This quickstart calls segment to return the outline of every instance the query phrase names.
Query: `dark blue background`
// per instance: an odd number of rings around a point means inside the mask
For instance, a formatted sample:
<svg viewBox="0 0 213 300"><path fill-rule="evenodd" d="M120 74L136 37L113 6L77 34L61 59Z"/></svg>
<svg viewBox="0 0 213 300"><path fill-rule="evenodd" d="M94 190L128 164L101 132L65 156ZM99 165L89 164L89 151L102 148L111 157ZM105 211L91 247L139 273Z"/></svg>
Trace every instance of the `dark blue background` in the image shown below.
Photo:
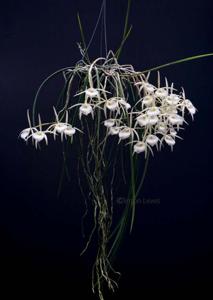
<svg viewBox="0 0 213 300"><path fill-rule="evenodd" d="M0 78L1 144L0 148L1 160L0 228L1 248L1 271L3 278L3 284L8 292L15 291L18 296L27 296L30 300L36 292L48 295L48 299L57 292L68 296L59 299L73 298L74 292L78 292L79 296L93 299L90 292L91 251L83 257L79 258L79 254L82 247L80 220L84 207L77 184L76 176L75 157L70 159L71 175L72 179L71 184L65 183L63 192L60 199L55 196L60 173L61 155L60 143L36 152L30 147L26 147L17 137L20 130L26 126L26 109L31 107L36 89L44 78L57 69L74 64L80 57L76 44L80 39L76 17L79 10L86 32L86 38L89 39L98 14L100 1L66 0L9 1L0 3ZM213 248L212 228L212 183L212 118L213 109L212 92L212 79L213 57L162 69L162 75L167 77L179 87L184 86L188 96L199 110L194 122L183 133L184 141L179 141L173 153L166 150L156 155L151 161L143 193L140 198L161 199L159 204L138 204L136 222L132 235L126 236L117 258L116 267L122 274L119 291L111 298L121 300L123 295L140 293L141 299L145 290L180 288L210 287L213 278L211 261ZM120 59L121 63L132 63L136 69L141 70L177 59L203 53L212 52L213 5L211 0L175 1L133 0L130 21L134 28ZM122 31L127 0L108 0L108 40L111 48L115 49L119 43ZM49 89L39 100L52 106L57 84L49 84ZM92 58L99 54L98 36L90 49Z"/></svg>

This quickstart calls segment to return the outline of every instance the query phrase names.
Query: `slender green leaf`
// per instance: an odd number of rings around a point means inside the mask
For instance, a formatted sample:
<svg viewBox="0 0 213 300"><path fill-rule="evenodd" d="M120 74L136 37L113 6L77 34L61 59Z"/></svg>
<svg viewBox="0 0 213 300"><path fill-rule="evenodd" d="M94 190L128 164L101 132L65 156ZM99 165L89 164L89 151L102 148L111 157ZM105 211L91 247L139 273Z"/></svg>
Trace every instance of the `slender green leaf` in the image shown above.
<svg viewBox="0 0 213 300"><path fill-rule="evenodd" d="M116 55L117 59L118 59L120 55L124 44L130 33L132 29L132 26L131 26L128 31L128 29L129 17L131 5L131 0L128 0L127 10L125 20L123 35L122 39L121 44L118 49L116 53Z"/></svg>
<svg viewBox="0 0 213 300"><path fill-rule="evenodd" d="M139 73L146 73L157 70L177 64L189 61L196 60L201 58L210 57L208 56L213 56L213 53L206 53L208 54L203 54L189 57L178 60L171 62L161 65L148 69L145 70Z"/></svg>
<svg viewBox="0 0 213 300"><path fill-rule="evenodd" d="M131 26L133 25L131 25L128 31L122 41L120 46L118 50L117 50L115 55L117 59L118 59L120 55L124 45L129 36L131 32L133 27Z"/></svg>

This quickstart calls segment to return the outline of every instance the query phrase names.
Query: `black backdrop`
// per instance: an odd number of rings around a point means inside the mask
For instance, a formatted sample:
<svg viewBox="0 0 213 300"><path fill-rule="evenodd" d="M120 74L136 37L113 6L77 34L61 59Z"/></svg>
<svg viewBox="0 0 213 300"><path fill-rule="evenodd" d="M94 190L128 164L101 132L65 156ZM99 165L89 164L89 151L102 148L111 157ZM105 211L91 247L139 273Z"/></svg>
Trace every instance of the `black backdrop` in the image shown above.
<svg viewBox="0 0 213 300"><path fill-rule="evenodd" d="M41 293L49 298L58 291L63 299L85 297L93 299L90 290L90 271L91 259L90 254L78 258L82 245L80 226L80 218L83 212L83 204L77 187L74 158L70 160L72 182L65 185L60 200L56 196L56 188L59 178L61 158L61 147L52 146L36 152L30 147L26 147L17 137L20 130L26 126L26 109L31 107L36 89L45 76L62 67L72 65L80 58L76 44L80 39L76 17L78 10L86 29L86 36L88 40L96 20L100 1L67 0L25 1L9 0L0 4L0 61L1 161L0 227L1 251L1 271L3 278L3 285L8 293L15 291L18 296L27 296L30 300L36 292ZM210 287L213 278L211 262L213 246L212 229L212 178L212 114L213 110L212 97L212 76L213 58L207 58L174 66L162 70L162 75L167 77L179 87L184 86L188 96L199 110L194 121L184 132L184 141L179 142L172 153L166 150L156 155L151 161L141 201L137 206L136 222L132 235L126 237L116 261L116 268L122 272L119 291L109 299L122 299L123 295L131 294L134 299L137 291L142 298L144 290L179 288ZM134 28L121 57L121 63L131 63L139 70L181 58L212 51L212 1L133 0L130 21ZM127 0L108 0L108 37L110 48L115 49L119 41L122 31ZM52 105L56 88L54 84L50 84L48 92L43 94L41 102ZM98 36L90 49L92 57L98 55Z"/></svg>

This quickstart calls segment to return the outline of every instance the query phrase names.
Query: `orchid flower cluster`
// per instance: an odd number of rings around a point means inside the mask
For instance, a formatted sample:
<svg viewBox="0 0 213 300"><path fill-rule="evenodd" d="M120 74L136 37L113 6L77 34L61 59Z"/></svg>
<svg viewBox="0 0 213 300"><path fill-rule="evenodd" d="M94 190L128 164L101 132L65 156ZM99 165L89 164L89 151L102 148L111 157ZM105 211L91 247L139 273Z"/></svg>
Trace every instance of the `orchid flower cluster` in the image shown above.
<svg viewBox="0 0 213 300"><path fill-rule="evenodd" d="M187 121L185 119L186 111L190 114L193 120L196 109L190 100L186 98L184 90L178 93L173 84L169 85L166 77L163 86L160 85L160 75L158 72L158 83L156 87L148 81L150 74L147 75L135 72L132 66L120 66L111 50L107 58L97 58L91 65L79 66L72 70L67 68L65 78L70 77L70 74L83 73L88 80L88 86L83 90L78 91L73 98L79 97L80 101L72 105L68 105L71 100L66 101L66 105L57 113L56 108L53 107L55 120L51 123L42 124L40 115L38 115L39 124L32 127L28 110L27 115L29 127L25 129L20 133L20 137L26 141L31 139L36 148L43 140L48 145L48 135L53 135L54 139L59 135L61 140L69 138L72 140L76 132L83 133L83 131L74 125L69 123L70 115L74 109L78 111L79 120L91 116L93 120L97 115L98 110L101 114L100 125L106 128L105 137L114 136L118 136L118 143L125 141L133 146L133 153L137 154L151 152L153 155L153 146L159 150L165 144L169 145L172 150L177 138L181 139L178 132ZM129 91L130 87L134 92L134 102L130 98ZM109 64L112 60L109 55L113 55L114 64ZM102 60L104 61L103 65L96 64ZM69 82L70 84L73 80L73 75Z"/></svg>
<svg viewBox="0 0 213 300"><path fill-rule="evenodd" d="M82 131L77 128L73 127L72 126L72 125L68 123L68 111L66 111L66 113L65 122L60 122L55 107L53 107L54 112L55 116L55 122L51 124L44 130L41 128L45 125L43 123L42 125L40 114L38 115L39 125L32 127L30 118L29 113L29 111L27 111L27 117L29 125L29 127L25 129L20 133L20 137L27 142L31 137L32 142L36 149L37 149L39 143L43 141L45 141L46 145L48 145L48 139L47 134L52 134L55 140L57 135L61 135L61 141L63 141L63 137L68 138L66 137L71 137L75 134L77 129L80 133Z"/></svg>
<svg viewBox="0 0 213 300"><path fill-rule="evenodd" d="M136 158L142 154L148 163L149 153L154 154L154 149L161 150L164 144L173 149L177 139L181 139L178 133L186 123L187 114L194 118L196 109L190 100L186 98L184 88L179 94L173 84L169 84L167 78L161 85L160 73L158 73L157 85L152 85L150 78L151 73L135 71L132 65L120 65L115 54L110 50L107 56L98 58L92 62L82 60L73 67L65 68L55 72L44 81L39 88L34 101L32 119L28 109L27 113L28 127L20 132L20 137L27 143L31 140L36 149L44 142L47 146L50 137L73 143L74 138L79 147L81 165L89 188L88 197L92 202L93 209L94 225L83 252L85 252L92 240L93 235L97 233L98 247L96 259L92 271L92 290L98 292L99 299L103 300L103 283L107 284L108 288L113 291L117 284L114 276L119 274L111 267L111 259L123 231L129 215L131 215L131 229L134 219L136 198L141 188L145 176L141 176L141 182L137 185L136 179L137 169ZM127 150L130 166L130 173L128 171L130 198L118 224L113 223L113 188L116 166L119 172L118 160L123 160L122 156L117 160L116 155L112 155L114 144L117 149ZM38 98L41 88L57 74L62 74L65 80L62 96L53 108L53 120L42 123L40 114L38 114L38 125L35 121ZM143 175L147 171L145 166ZM81 190L85 187L80 184ZM77 92L75 86L79 86Z"/></svg>

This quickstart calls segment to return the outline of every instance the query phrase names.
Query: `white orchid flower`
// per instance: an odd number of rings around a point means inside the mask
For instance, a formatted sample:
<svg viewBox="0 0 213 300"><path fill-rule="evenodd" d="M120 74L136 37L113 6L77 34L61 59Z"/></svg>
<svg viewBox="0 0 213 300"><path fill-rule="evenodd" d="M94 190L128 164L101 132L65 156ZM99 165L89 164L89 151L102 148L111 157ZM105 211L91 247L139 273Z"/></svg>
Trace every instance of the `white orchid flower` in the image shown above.
<svg viewBox="0 0 213 300"><path fill-rule="evenodd" d="M169 115L168 119L171 124L174 125L182 125L184 121L184 118L181 116L177 114L173 114Z"/></svg>
<svg viewBox="0 0 213 300"><path fill-rule="evenodd" d="M115 111L118 110L119 107L118 100L119 99L113 98L106 100L105 107L111 111Z"/></svg>
<svg viewBox="0 0 213 300"><path fill-rule="evenodd" d="M104 102L104 109L105 117L107 113L106 110L107 109L112 112L116 111L119 115L120 113L120 107L123 111L124 112L130 109L131 107L131 105L123 98L117 97L113 97L105 101Z"/></svg>
<svg viewBox="0 0 213 300"><path fill-rule="evenodd" d="M149 93L153 93L155 91L156 87L153 85L149 83L144 83L143 86L144 90Z"/></svg>
<svg viewBox="0 0 213 300"><path fill-rule="evenodd" d="M172 137L176 137L177 133L177 131L175 129L171 128L169 133Z"/></svg>
<svg viewBox="0 0 213 300"><path fill-rule="evenodd" d="M120 128L116 126L112 127L110 127L109 130L109 135L118 135L120 131Z"/></svg>
<svg viewBox="0 0 213 300"><path fill-rule="evenodd" d="M125 99L121 98L122 99L118 99L118 103L125 107L127 109L125 110L129 110L131 107L131 106Z"/></svg>
<svg viewBox="0 0 213 300"><path fill-rule="evenodd" d="M65 123L60 123L62 122L58 123L55 125L55 131L60 134L62 134L67 127L68 125Z"/></svg>
<svg viewBox="0 0 213 300"><path fill-rule="evenodd" d="M32 141L35 142L35 148L37 149L38 144L43 140L45 140L46 144L47 146L48 144L47 132L48 133L52 133L48 130L43 131L42 128L41 118L39 114L38 116L39 122L38 130L36 127L31 127L31 124L29 116L29 111L28 113L28 120L30 125L31 133L26 139L27 142L29 138L32 138Z"/></svg>
<svg viewBox="0 0 213 300"><path fill-rule="evenodd" d="M134 84L137 86L138 84L139 88L139 90L140 92L143 88L144 90L144 91L151 94L152 93L155 91L156 87L149 83L145 81L140 81Z"/></svg>
<svg viewBox="0 0 213 300"><path fill-rule="evenodd" d="M182 102L182 106L184 110L186 107L189 112L192 118L192 120L195 113L196 113L196 109L195 107L190 100L186 99Z"/></svg>
<svg viewBox="0 0 213 300"><path fill-rule="evenodd" d="M151 95L146 95L142 100L142 110L144 106L147 107L152 106L154 102L154 97Z"/></svg>
<svg viewBox="0 0 213 300"><path fill-rule="evenodd" d="M134 148L134 153L140 154L139 153L145 152L147 147L145 142L140 141L135 144L133 150Z"/></svg>
<svg viewBox="0 0 213 300"><path fill-rule="evenodd" d="M51 133L51 132L47 130L45 131L42 130L42 125L40 115L38 115L39 123L40 124L36 127L32 127L30 118L29 114L29 110L27 110L27 117L29 125L29 128L22 130L19 136L24 140L27 142L31 137L34 144L35 142L35 146L37 149L38 143L39 143L43 140L45 140L46 144L48 144L47 133Z"/></svg>
<svg viewBox="0 0 213 300"><path fill-rule="evenodd" d="M26 141L27 137L30 135L31 129L32 128L27 128L23 130L22 130L19 136L21 136L19 137Z"/></svg>
<svg viewBox="0 0 213 300"><path fill-rule="evenodd" d="M37 148L38 143L39 143L43 140L45 140L46 144L47 145L48 145L48 141L46 133L40 130L35 131L37 132L32 133L31 138L32 136L32 138L35 142L35 147Z"/></svg>
<svg viewBox="0 0 213 300"><path fill-rule="evenodd" d="M122 140L129 138L132 134L132 129L128 127L125 127L119 131L119 139Z"/></svg>
<svg viewBox="0 0 213 300"><path fill-rule="evenodd" d="M79 111L79 116L80 120L82 115L88 116L90 113L94 119L94 116L93 109L91 105L92 104L84 103L80 106Z"/></svg>
<svg viewBox="0 0 213 300"><path fill-rule="evenodd" d="M50 132L54 134L54 140L56 137L57 133L60 134L61 138L61 141L63 141L63 139L64 135L66 139L67 135L68 137L72 137L76 132L76 130L77 130L82 133L82 131L81 130L77 128L72 126L72 125L68 123L68 111L66 111L65 120L65 122L60 122L59 119L58 115L55 108L53 107L54 112L56 120L57 121L48 128L48 129L48 132ZM51 131L49 131L49 130L53 130Z"/></svg>
<svg viewBox="0 0 213 300"><path fill-rule="evenodd" d="M174 105L174 106L178 104L179 103L181 99L179 98L181 97L175 94L171 94L167 96L165 100L167 104L168 103L170 105Z"/></svg>
<svg viewBox="0 0 213 300"><path fill-rule="evenodd" d="M108 128L113 127L115 124L115 120L113 119L109 119L104 121L104 126Z"/></svg>
<svg viewBox="0 0 213 300"><path fill-rule="evenodd" d="M126 101L125 106L126 110L129 110L131 107L130 103L127 103Z"/></svg>
<svg viewBox="0 0 213 300"><path fill-rule="evenodd" d="M158 132L163 134L167 132L167 125L163 122L159 122L157 125L157 129L156 127L157 131L160 131Z"/></svg>
<svg viewBox="0 0 213 300"><path fill-rule="evenodd" d="M34 129L31 124L31 122L29 114L29 110L27 110L27 118L29 126L29 127L21 131L21 134L20 132L19 137L23 139L25 141L27 141L27 139L31 132L32 135Z"/></svg>
<svg viewBox="0 0 213 300"><path fill-rule="evenodd" d="M160 108L162 114L166 114L170 115L173 114L177 114L178 112L177 107L172 105L162 105Z"/></svg>
<svg viewBox="0 0 213 300"><path fill-rule="evenodd" d="M150 115L152 116L148 116L148 124L151 125L156 125L158 123L159 119L157 115Z"/></svg>
<svg viewBox="0 0 213 300"><path fill-rule="evenodd" d="M166 143L170 146L174 146L175 144L175 139L170 135L165 135L164 139Z"/></svg>
<svg viewBox="0 0 213 300"><path fill-rule="evenodd" d="M96 89L91 87L86 90L85 91L86 96L90 98L95 98L99 97L99 91Z"/></svg>
<svg viewBox="0 0 213 300"><path fill-rule="evenodd" d="M155 92L155 96L158 98L162 99L168 96L168 90L165 88L158 88Z"/></svg>
<svg viewBox="0 0 213 300"><path fill-rule="evenodd" d="M150 107L146 112L147 115L150 116L156 116L160 114L160 111L158 107L154 106L152 107Z"/></svg>
<svg viewBox="0 0 213 300"><path fill-rule="evenodd" d="M76 94L75 96L79 96L80 95L85 94L87 100L87 98L93 99L96 98L100 99L100 92L102 91L104 93L111 93L103 89L99 88L95 88L91 86L92 87L87 88L83 91Z"/></svg>
<svg viewBox="0 0 213 300"><path fill-rule="evenodd" d="M85 97L92 98L99 98L100 96L100 92L99 94L100 89L96 89L96 88L91 87L83 91L76 94L75 96L80 96L78 95L84 94L87 96Z"/></svg>
<svg viewBox="0 0 213 300"><path fill-rule="evenodd" d="M133 140L134 135L136 135L137 139L138 140L139 140L139 136L136 130L133 128L126 126L122 126L120 130L118 136L119 134L119 144L121 140L123 140L127 139L131 137L132 142Z"/></svg>
<svg viewBox="0 0 213 300"><path fill-rule="evenodd" d="M171 151L173 151L173 147L176 143L175 138L168 134L164 136L161 141L161 143L163 139L167 145L171 147ZM161 145L162 147L162 144Z"/></svg>
<svg viewBox="0 0 213 300"><path fill-rule="evenodd" d="M140 114L136 119L136 126L138 124L142 127L147 125L149 122L149 117L145 114Z"/></svg>
<svg viewBox="0 0 213 300"><path fill-rule="evenodd" d="M72 137L76 132L76 128L71 126L72 125L68 125L66 129L64 131L65 136L67 136Z"/></svg>
<svg viewBox="0 0 213 300"><path fill-rule="evenodd" d="M63 137L65 129L69 126L68 121L68 111L66 111L65 122L61 122L59 119L59 117L56 111L55 107L53 107L54 112L55 116L55 123L52 124L48 129L48 130L52 130L52 131L54 135L54 140L56 137L57 133L61 135L61 140L63 140Z"/></svg>
<svg viewBox="0 0 213 300"><path fill-rule="evenodd" d="M157 144L159 140L159 139L156 135L150 134L146 137L146 143L153 147L153 146L157 145Z"/></svg>

